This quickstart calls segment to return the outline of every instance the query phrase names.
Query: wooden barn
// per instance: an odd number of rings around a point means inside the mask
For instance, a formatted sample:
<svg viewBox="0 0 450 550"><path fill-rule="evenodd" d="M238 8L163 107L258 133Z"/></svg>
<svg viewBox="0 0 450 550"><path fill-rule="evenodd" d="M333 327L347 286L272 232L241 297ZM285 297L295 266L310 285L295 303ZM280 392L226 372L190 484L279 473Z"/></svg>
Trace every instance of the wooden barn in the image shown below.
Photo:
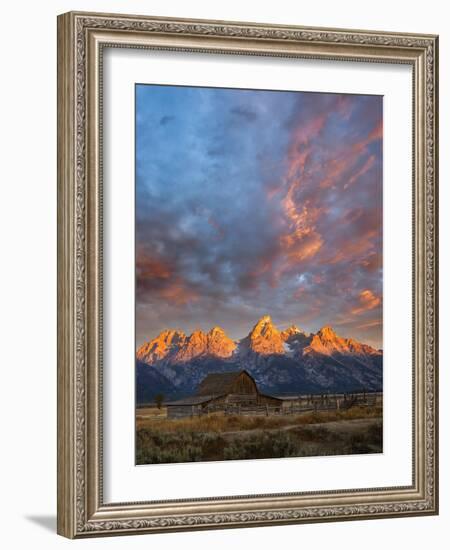
<svg viewBox="0 0 450 550"><path fill-rule="evenodd" d="M167 409L167 417L172 418L177 418L201 415L205 413L221 411L235 412L239 413L242 409L254 407L281 407L282 399L263 394L259 391L256 382L246 370L236 372L214 373L208 374L199 385L196 394L179 400L166 403Z"/></svg>

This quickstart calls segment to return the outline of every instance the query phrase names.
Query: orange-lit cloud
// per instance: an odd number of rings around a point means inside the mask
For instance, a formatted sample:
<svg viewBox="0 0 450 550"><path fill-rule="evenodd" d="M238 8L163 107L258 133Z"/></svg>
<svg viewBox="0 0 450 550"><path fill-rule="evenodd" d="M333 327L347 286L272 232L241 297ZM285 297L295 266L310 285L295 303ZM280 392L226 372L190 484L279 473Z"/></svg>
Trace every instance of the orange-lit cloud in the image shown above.
<svg viewBox="0 0 450 550"><path fill-rule="evenodd" d="M366 271L370 272L374 272L382 267L382 255L380 251L376 250L371 253L364 258L360 261L360 265L364 267Z"/></svg>
<svg viewBox="0 0 450 550"><path fill-rule="evenodd" d="M382 325L382 321L381 319L377 319L357 326L358 329L364 329L381 326Z"/></svg>
<svg viewBox="0 0 450 550"><path fill-rule="evenodd" d="M198 299L198 293L189 287L180 275L175 275L176 269L174 265L170 266L166 261L149 256L143 249L138 249L136 265L137 291L150 293L152 298L161 299L165 300L176 305L185 305Z"/></svg>
<svg viewBox="0 0 450 550"><path fill-rule="evenodd" d="M288 222L288 232L284 234L280 237L280 244L285 256L285 265L281 267L281 271L298 262L308 259L313 258L321 248L324 242L322 237L316 228L316 223L320 216L324 214L324 208L313 206L296 201L295 195L298 188L301 184L301 181L296 179L292 182L282 203L283 208Z"/></svg>
<svg viewBox="0 0 450 550"><path fill-rule="evenodd" d="M199 297L197 293L192 290L188 289L181 280L177 280L164 286L160 289L159 294L162 298L176 305L185 305L191 302L197 301Z"/></svg>
<svg viewBox="0 0 450 550"><path fill-rule="evenodd" d="M322 188L326 188L335 186L338 180L338 178L351 168L352 164L352 160L346 156L344 156L340 158L331 159L326 166L326 170L325 175L319 185Z"/></svg>
<svg viewBox="0 0 450 550"><path fill-rule="evenodd" d="M138 102L136 173L136 291L141 320L137 330L138 336L183 322L184 328L219 324L234 337L242 337L242 331L265 309L280 323L289 320L307 330L316 330L325 324L345 323L352 337L358 338L358 332L375 340L382 338L381 325L364 326L381 320L382 274L382 97L358 95L167 87L141 89L142 98ZM155 112L171 122L155 129L152 119ZM202 107L206 97L208 109Z"/></svg>
<svg viewBox="0 0 450 550"><path fill-rule="evenodd" d="M369 256L371 256L376 246L375 238L378 236L378 232L374 229L373 229L360 236L357 235L354 239L347 242L342 243L339 249L330 257L324 259L322 263L327 263L332 264L357 258L363 258Z"/></svg>
<svg viewBox="0 0 450 550"><path fill-rule="evenodd" d="M368 136L367 143L380 139L382 139L383 135L383 122L381 119L378 123L369 134Z"/></svg>
<svg viewBox="0 0 450 550"><path fill-rule="evenodd" d="M371 310L378 306L381 302L380 297L376 296L370 289L365 289L360 292L359 297L359 305L351 310L351 314L358 315L366 311Z"/></svg>
<svg viewBox="0 0 450 550"><path fill-rule="evenodd" d="M317 141L325 130L328 120L339 112L348 116L349 108L349 101L338 97L337 102L331 104L318 115L313 116L309 121L302 121L293 133L288 153L288 163L285 181L278 186L272 185L268 194L269 199L285 185L286 189L282 204L287 223L287 231L279 238L284 261L278 268L278 274L285 272L296 264L320 256L319 262L323 264L347 261L351 258L357 258L361 261L368 256L372 255L377 246L375 240L378 236L380 221L376 220L376 227L372 230L366 230L359 234L355 232L352 239L340 242L338 247L327 247L328 239L321 229L328 214L328 210L324 203L327 198L328 189L340 187L343 191L353 185L373 168L376 158L374 154L361 156L370 144L382 136L382 126L378 122L367 134L356 141L352 140L336 144L334 153L330 154L327 149L322 153ZM358 215L364 215L361 208Z"/></svg>
<svg viewBox="0 0 450 550"><path fill-rule="evenodd" d="M137 275L139 278L148 279L152 278L159 279L168 279L171 275L171 270L169 266L163 262L154 258L149 257L138 253L137 258L136 265Z"/></svg>
<svg viewBox="0 0 450 550"><path fill-rule="evenodd" d="M305 232L298 231L283 238L283 242L286 246L286 262L287 266L295 264L314 257L322 247L324 242L323 238L312 228Z"/></svg>
<svg viewBox="0 0 450 550"><path fill-rule="evenodd" d="M353 145L353 151L357 154L361 153L368 145L377 140L382 139L383 135L383 124L380 120L375 126L369 133L365 138L358 142Z"/></svg>
<svg viewBox="0 0 450 550"><path fill-rule="evenodd" d="M287 175L288 180L297 177L305 168L310 157L310 146L312 141L322 130L327 120L328 113L325 112L312 118L308 121L302 121L293 133L288 153L289 167Z"/></svg>
<svg viewBox="0 0 450 550"><path fill-rule="evenodd" d="M359 178L360 178L371 169L374 164L375 160L375 155L371 155L364 164L348 181L344 186L344 189L346 189L350 186L357 182Z"/></svg>

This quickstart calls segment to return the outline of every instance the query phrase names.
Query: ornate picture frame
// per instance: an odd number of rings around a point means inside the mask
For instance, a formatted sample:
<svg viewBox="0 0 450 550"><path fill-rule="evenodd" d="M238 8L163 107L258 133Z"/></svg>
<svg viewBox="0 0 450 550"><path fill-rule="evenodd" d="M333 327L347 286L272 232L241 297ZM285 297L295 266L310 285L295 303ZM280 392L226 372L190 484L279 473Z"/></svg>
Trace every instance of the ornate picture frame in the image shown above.
<svg viewBox="0 0 450 550"><path fill-rule="evenodd" d="M58 533L68 538L158 532L425 515L438 514L438 256L438 36L429 35L314 28L246 23L71 12L58 16ZM413 278L413 351L412 485L403 486L264 494L168 500L153 500L150 493L146 502L126 502L108 503L104 501L103 455L103 217L102 94L103 52L106 47L210 53L400 64L410 65L413 77L412 138Z"/></svg>

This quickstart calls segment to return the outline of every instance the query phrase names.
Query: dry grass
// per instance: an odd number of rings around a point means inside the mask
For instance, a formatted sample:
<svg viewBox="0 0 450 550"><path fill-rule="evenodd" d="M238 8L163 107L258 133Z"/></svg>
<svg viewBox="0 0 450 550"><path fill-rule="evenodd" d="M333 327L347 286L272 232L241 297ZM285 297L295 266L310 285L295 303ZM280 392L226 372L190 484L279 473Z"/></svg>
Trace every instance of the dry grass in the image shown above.
<svg viewBox="0 0 450 550"><path fill-rule="evenodd" d="M161 408L155 407L141 407L136 409L136 418L144 419L148 417L159 417L163 418L167 417L167 407L162 406Z"/></svg>
<svg viewBox="0 0 450 550"><path fill-rule="evenodd" d="M302 414L279 416L231 416L217 415L178 419L169 419L151 415L142 415L142 409L138 410L136 416L136 459L138 464L185 462L265 458L356 454L382 451L382 407L354 407L348 410L311 412Z"/></svg>
<svg viewBox="0 0 450 550"><path fill-rule="evenodd" d="M181 430L161 431L141 429L136 432L136 459L138 464L146 464L249 459L337 455L375 453L382 451L382 418L366 418L358 420L344 420L318 424L288 426L281 429L260 429L223 432L202 432Z"/></svg>
<svg viewBox="0 0 450 550"><path fill-rule="evenodd" d="M176 432L183 433L224 433L228 432L275 429L290 426L299 426L345 420L376 418L383 416L381 407L354 407L348 410L336 411L321 411L291 415L277 416L240 416L236 415L224 416L215 415L189 418L175 419L160 418L156 417L146 418L139 417L142 413L142 409L137 412L136 427L138 431L142 429L150 430L155 433L172 433Z"/></svg>

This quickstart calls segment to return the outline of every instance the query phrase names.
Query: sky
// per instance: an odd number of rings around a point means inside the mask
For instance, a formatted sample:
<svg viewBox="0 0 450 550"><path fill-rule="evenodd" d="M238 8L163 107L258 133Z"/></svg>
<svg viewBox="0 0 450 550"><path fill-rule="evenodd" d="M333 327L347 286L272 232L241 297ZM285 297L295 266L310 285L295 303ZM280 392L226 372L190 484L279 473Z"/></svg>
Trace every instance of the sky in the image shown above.
<svg viewBox="0 0 450 550"><path fill-rule="evenodd" d="M177 328L188 334L197 329L207 330L219 324L232 339L244 337L261 316L269 314L281 330L294 323L308 333L330 324L340 336L352 337L381 349L382 345L382 96L147 85L136 85L136 344L141 345L167 328Z"/></svg>

